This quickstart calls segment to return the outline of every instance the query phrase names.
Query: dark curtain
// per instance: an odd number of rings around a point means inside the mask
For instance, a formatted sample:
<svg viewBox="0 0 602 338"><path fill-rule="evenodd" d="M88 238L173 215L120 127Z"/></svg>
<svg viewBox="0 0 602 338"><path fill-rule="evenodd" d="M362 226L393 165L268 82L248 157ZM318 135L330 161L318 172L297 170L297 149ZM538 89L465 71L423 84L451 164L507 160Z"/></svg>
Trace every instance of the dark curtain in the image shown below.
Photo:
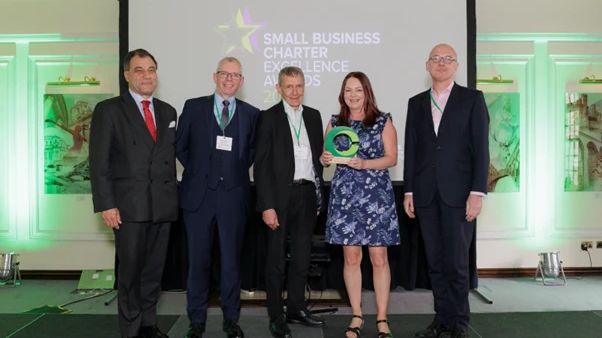
<svg viewBox="0 0 602 338"><path fill-rule="evenodd" d="M391 271L391 288L402 287L407 290L418 288L430 288L423 243L417 222L408 218L403 211L403 183L394 181L394 189L398 214L400 222L401 245L389 247L389 260ZM241 260L242 288L246 290L265 290L264 271L266 251L266 237L267 227L263 224L260 213L255 211L255 190L252 186L249 204L248 220ZM326 218L326 214L319 215L315 231L309 282L311 288L315 290L331 289L344 290L342 247L325 244L323 240ZM187 245L184 225L178 221L171 228L170 241L163 279L163 290L186 290L187 258ZM364 247L364 258L362 262L363 285L365 289L372 289L372 271L367 249ZM478 281L476 265L476 233L471 246L470 264L471 270L471 288L476 288ZM212 285L219 287L219 248L216 240L213 252ZM328 185L325 190L326 196L330 193Z"/></svg>

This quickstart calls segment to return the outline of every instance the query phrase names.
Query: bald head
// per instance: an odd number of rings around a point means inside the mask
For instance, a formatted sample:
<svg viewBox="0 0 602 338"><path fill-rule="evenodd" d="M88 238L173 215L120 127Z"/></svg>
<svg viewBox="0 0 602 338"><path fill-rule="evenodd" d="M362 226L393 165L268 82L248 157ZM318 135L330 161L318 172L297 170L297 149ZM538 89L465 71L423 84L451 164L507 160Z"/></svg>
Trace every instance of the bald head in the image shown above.
<svg viewBox="0 0 602 338"><path fill-rule="evenodd" d="M435 45L432 49L429 55L429 58L435 55L441 55L439 56L448 55L453 56L454 59L457 59L457 54L455 50L451 45L445 43L442 43Z"/></svg>
<svg viewBox="0 0 602 338"><path fill-rule="evenodd" d="M426 69L431 76L434 88L438 91L438 88L448 86L452 81L458 67L457 59L457 55L453 47L448 44L440 43L433 47L429 55L429 57L426 63Z"/></svg>

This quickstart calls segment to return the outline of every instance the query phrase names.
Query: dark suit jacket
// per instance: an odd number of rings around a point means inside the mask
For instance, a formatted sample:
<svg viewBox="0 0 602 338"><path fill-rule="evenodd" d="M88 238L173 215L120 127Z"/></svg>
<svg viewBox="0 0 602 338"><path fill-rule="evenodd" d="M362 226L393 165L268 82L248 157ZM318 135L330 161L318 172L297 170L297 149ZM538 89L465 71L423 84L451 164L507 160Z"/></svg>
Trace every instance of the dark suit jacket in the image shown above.
<svg viewBox="0 0 602 338"><path fill-rule="evenodd" d="M257 134L257 150L255 159L254 176L257 192L257 210L262 211L270 209L280 209L285 207L289 200L290 188L294 178L294 151L290 127L284 110L284 106L281 102L262 112L259 118ZM323 132L320 112L307 106L303 106L303 121L307 131L312 153L312 159L314 170L319 181L317 187L322 188L323 167L318 160L323 150ZM321 207L325 204L320 202Z"/></svg>
<svg viewBox="0 0 602 338"><path fill-rule="evenodd" d="M153 99L157 131L157 143L154 142L146 126L142 115L130 93L126 91L123 95L100 102L96 105L91 122L89 152L90 169L94 211L98 212L117 207L124 222L141 222L152 221L157 223L175 221L178 216L178 204L175 159L175 126L177 115L174 108L161 100Z"/></svg>
<svg viewBox="0 0 602 338"><path fill-rule="evenodd" d="M186 210L194 211L199 207L204 198L207 185L207 181L211 164L211 151L216 147L216 136L212 132L212 126L215 120L214 109L214 95L190 99L186 101L178 123L177 136L177 158L185 168L180 189L181 207ZM244 182L245 191L248 192L249 182L249 169L253 162L255 149L255 128L259 109L243 101L236 99L236 114L238 114L239 130L238 146L239 152L238 156L241 182Z"/></svg>
<svg viewBox="0 0 602 338"><path fill-rule="evenodd" d="M409 99L406 126L404 160L404 181L405 191L413 193L414 204L418 207L429 205L437 189L443 201L448 205L456 207L464 207L470 191L487 192L487 183L489 159L488 140L488 132L489 116L482 92L454 84L444 111L437 136L434 131L431 108L430 89Z"/></svg>

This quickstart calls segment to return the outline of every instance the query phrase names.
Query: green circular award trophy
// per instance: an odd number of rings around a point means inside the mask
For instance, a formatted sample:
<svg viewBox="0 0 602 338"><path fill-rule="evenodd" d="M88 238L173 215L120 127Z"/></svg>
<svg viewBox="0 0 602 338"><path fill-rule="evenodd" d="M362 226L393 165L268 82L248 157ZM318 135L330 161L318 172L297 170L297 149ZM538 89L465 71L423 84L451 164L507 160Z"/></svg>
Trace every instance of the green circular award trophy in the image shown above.
<svg viewBox="0 0 602 338"><path fill-rule="evenodd" d="M327 135L325 141L325 146L326 150L333 154L333 163L340 164L346 164L357 152L359 148L359 137L355 131L352 128L344 126L340 126L331 129ZM337 149L333 142L337 136L345 136L350 139L351 146L345 150L341 150Z"/></svg>

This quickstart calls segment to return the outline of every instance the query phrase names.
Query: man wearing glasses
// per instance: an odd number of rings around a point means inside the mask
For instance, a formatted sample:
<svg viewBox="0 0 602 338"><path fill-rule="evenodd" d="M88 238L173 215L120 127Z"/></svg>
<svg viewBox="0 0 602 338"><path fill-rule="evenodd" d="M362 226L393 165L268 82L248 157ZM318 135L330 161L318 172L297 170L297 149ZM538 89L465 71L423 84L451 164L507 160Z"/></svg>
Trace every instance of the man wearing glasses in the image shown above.
<svg viewBox="0 0 602 338"><path fill-rule="evenodd" d="M455 84L453 78L458 67L456 51L448 44L439 44L433 48L426 63L426 68L432 79L432 88L413 97L408 102L405 138L404 167L404 210L411 219L417 216L424 242L436 313L434 320L425 330L416 333L416 337L424 338L445 337L468 337L467 331L470 312L468 300L469 282L469 252L471 243L475 235L475 221L481 210L483 196L486 192L489 160L488 141L489 116L482 92Z"/></svg>
<svg viewBox="0 0 602 338"><path fill-rule="evenodd" d="M229 338L245 337L238 323L240 312L240 260L247 210L247 199L249 191L249 169L254 158L255 126L258 113L258 108L234 97L244 82L241 64L235 57L226 57L219 61L213 77L216 86L214 94L187 100L178 122L176 148L177 158L184 167L180 191L180 199L187 235L189 264L187 286L187 313L191 324L187 338L202 338L206 323L212 248L214 237L219 241L221 264L220 297L223 314L223 329Z"/></svg>

